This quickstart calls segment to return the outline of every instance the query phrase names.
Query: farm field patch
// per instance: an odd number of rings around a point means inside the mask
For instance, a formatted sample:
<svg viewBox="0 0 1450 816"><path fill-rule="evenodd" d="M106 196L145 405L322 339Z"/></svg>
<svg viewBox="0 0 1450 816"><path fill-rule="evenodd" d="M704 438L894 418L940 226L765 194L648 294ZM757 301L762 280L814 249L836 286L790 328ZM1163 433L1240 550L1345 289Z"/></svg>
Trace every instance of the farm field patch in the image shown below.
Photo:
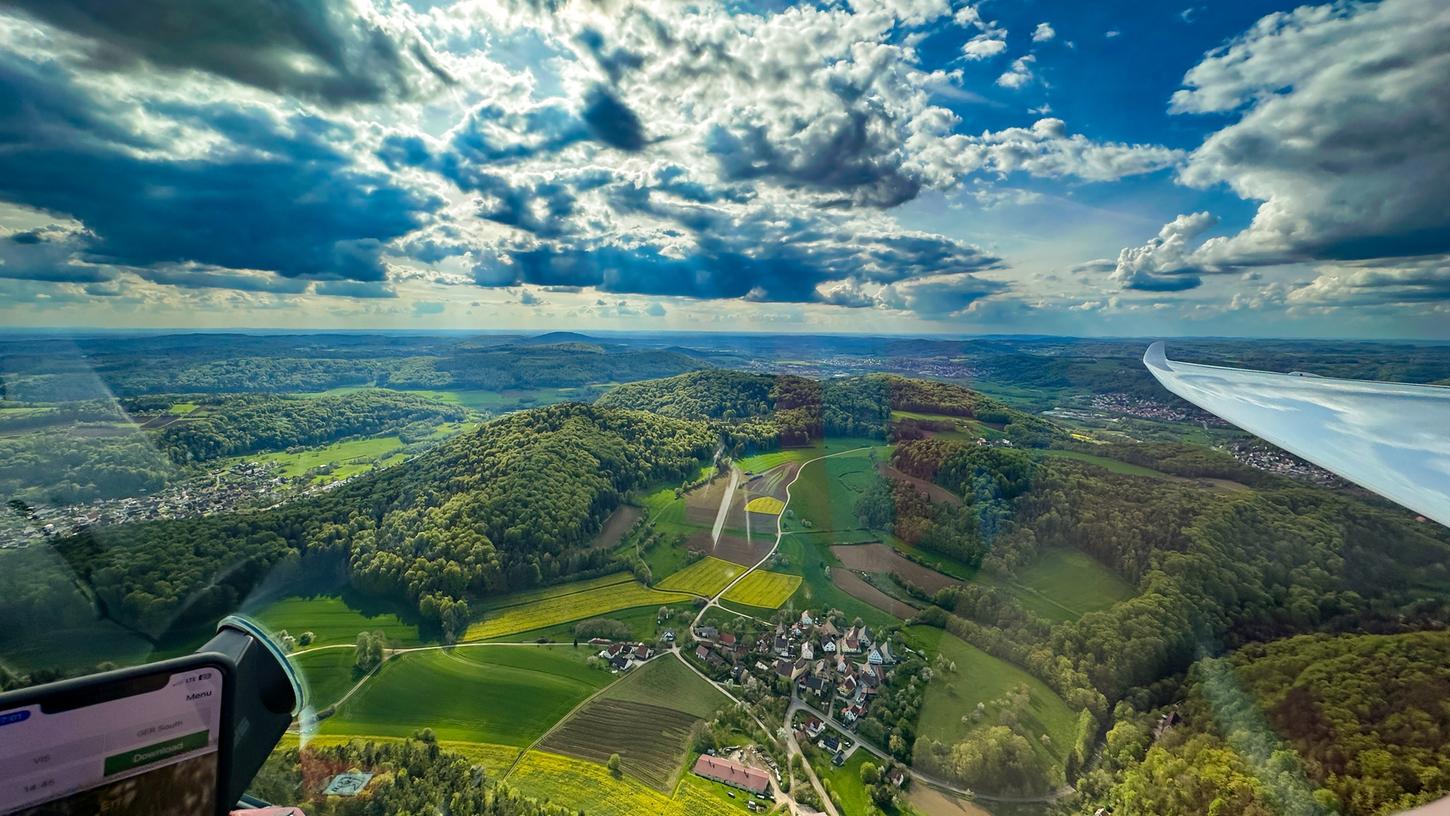
<svg viewBox="0 0 1450 816"><path fill-rule="evenodd" d="M657 625L657 614L659 607L652 605L612 611L603 616L624 624L629 628L631 639L642 641L653 641L660 630L671 627ZM560 643L572 642L575 636L575 628L579 621L570 621L527 631L513 633L488 639L509 642L534 642L542 640Z"/></svg>
<svg viewBox="0 0 1450 816"><path fill-rule="evenodd" d="M733 816L745 812L742 804L734 807L730 801L714 796L707 783L686 774L672 796L652 789L627 775L616 778L601 764L541 751L529 751L506 779L509 784L526 795L593 816L635 816L639 814L657 814L661 816Z"/></svg>
<svg viewBox="0 0 1450 816"><path fill-rule="evenodd" d="M852 596L833 583L829 574L841 569L827 547L836 536L832 534L792 533L781 538L780 557L772 568L777 571L800 575L802 582L790 599L796 609L819 608L838 608L848 617L860 616L867 623L875 627L891 623L894 618L879 609Z"/></svg>
<svg viewBox="0 0 1450 816"><path fill-rule="evenodd" d="M703 530L690 535L685 542L685 549L742 565L752 565L758 562L769 550L774 537L773 531L769 539L761 537L751 539L723 532L718 541L712 541L711 535Z"/></svg>
<svg viewBox="0 0 1450 816"><path fill-rule="evenodd" d="M753 513L759 513L773 515L779 515L785 506L783 501L772 496L760 496L750 499L746 504L746 510Z"/></svg>
<svg viewBox="0 0 1450 816"><path fill-rule="evenodd" d="M838 566L831 571L831 579L838 588L853 597L896 618L906 618L915 614L918 608L888 594L881 589L869 583L856 573Z"/></svg>
<svg viewBox="0 0 1450 816"><path fill-rule="evenodd" d="M511 593L485 599L479 603L479 608L487 610L515 606L534 601L575 593L579 593L604 587L633 583L634 577L629 572L616 572L607 575Z"/></svg>
<svg viewBox="0 0 1450 816"><path fill-rule="evenodd" d="M706 557L667 577L657 583L657 587L662 590L685 592L708 597L712 596L745 570L741 565L713 557Z"/></svg>
<svg viewBox="0 0 1450 816"><path fill-rule="evenodd" d="M707 718L731 700L673 656L663 655L634 670L602 694L599 699L627 701L667 706L699 718Z"/></svg>
<svg viewBox="0 0 1450 816"><path fill-rule="evenodd" d="M813 462L802 467L801 473L791 488L792 500L789 506L794 510L801 526L816 530L854 530L862 526L855 513L856 502L876 478L870 447Z"/></svg>
<svg viewBox="0 0 1450 816"><path fill-rule="evenodd" d="M883 462L878 465L878 470L882 475L895 481L904 481L909 483L934 502L940 502L958 506L962 505L962 499L947 489L930 481L911 476Z"/></svg>
<svg viewBox="0 0 1450 816"><path fill-rule="evenodd" d="M315 476L313 482L326 483L372 469L379 460L385 460L402 450L405 444L396 434L343 441L291 453L281 452L248 455L240 458L248 461L280 464L283 477L299 477L316 468L331 467L333 472Z"/></svg>
<svg viewBox="0 0 1450 816"><path fill-rule="evenodd" d="M583 650L549 647L498 647L411 652L390 659L335 714L318 725L320 734L405 737L422 727L432 728L439 739L507 745L528 745L580 701L612 679L608 673L585 666Z"/></svg>
<svg viewBox="0 0 1450 816"><path fill-rule="evenodd" d="M915 648L924 649L929 654L940 654L957 665L955 671L937 671L925 692L919 719L919 735L950 744L957 742L973 730L997 723L999 710L993 703L1015 686L1026 685L1030 694L1030 701L1021 722L1030 734L1033 750L1047 763L1060 769L1064 766L1074 735L1076 715L1060 697L1041 681L1014 665L990 655L943 630L919 625L902 630ZM975 721L971 716L979 702L986 706L984 716ZM1050 738L1047 745L1039 738L1045 734Z"/></svg>
<svg viewBox="0 0 1450 816"><path fill-rule="evenodd" d="M619 754L623 772L660 791L671 791L681 766L690 729L698 719L695 715L658 705L602 697L590 702L548 735L539 745L539 749L602 763L606 763L612 754Z"/></svg>
<svg viewBox="0 0 1450 816"><path fill-rule="evenodd" d="M600 616L617 610L643 606L660 606L689 600L692 596L677 592L664 592L631 582L597 587L582 591L570 591L568 583L555 588L556 594L490 611L484 620L468 626L463 641L477 641Z"/></svg>
<svg viewBox="0 0 1450 816"><path fill-rule="evenodd" d="M296 638L306 631L314 632L312 647L335 644L355 644L359 632L382 632L391 646L417 645L420 641L418 627L405 621L393 612L379 610L363 611L337 595L317 595L306 597L290 597L272 602L250 614L273 632L286 631Z"/></svg>
<svg viewBox="0 0 1450 816"><path fill-rule="evenodd" d="M591 547L595 548L612 549L620 543L642 513L640 508L627 505L623 505L613 511L591 543Z"/></svg>
<svg viewBox="0 0 1450 816"><path fill-rule="evenodd" d="M940 589L958 584L952 577L912 561L886 545L879 543L837 546L831 547L831 552L847 569L871 573L897 574L933 595Z"/></svg>
<svg viewBox="0 0 1450 816"><path fill-rule="evenodd" d="M744 605L773 609L778 608L792 596L803 581L801 576L756 569L725 593L724 598Z"/></svg>

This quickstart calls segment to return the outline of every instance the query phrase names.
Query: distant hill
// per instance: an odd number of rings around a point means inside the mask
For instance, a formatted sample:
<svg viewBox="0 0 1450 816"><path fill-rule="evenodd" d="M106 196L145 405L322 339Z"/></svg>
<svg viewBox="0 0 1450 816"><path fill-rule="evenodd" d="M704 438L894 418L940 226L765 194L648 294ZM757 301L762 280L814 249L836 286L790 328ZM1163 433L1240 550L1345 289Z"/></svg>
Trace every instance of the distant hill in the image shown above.
<svg viewBox="0 0 1450 816"><path fill-rule="evenodd" d="M554 331L522 339L515 344L520 345L557 345L575 343L596 346L600 345L598 340L583 334L565 331Z"/></svg>

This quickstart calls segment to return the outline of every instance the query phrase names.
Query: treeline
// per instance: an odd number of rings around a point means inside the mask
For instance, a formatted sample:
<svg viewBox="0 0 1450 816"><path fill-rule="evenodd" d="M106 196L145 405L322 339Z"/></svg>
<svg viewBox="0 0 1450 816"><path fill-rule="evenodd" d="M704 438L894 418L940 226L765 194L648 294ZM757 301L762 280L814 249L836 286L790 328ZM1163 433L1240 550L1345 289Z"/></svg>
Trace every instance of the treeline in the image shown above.
<svg viewBox="0 0 1450 816"><path fill-rule="evenodd" d="M1172 816L1220 811L1244 814L1286 814L1385 816L1437 800L1450 792L1450 687L1450 631L1390 635L1306 636L1246 647L1226 657L1201 660L1188 672L1183 698L1173 706L1142 712L1121 704L1116 724L1108 734L1102 764L1079 782L1083 802L1110 804L1122 816Z"/></svg>
<svg viewBox="0 0 1450 816"><path fill-rule="evenodd" d="M656 378L708 367L693 356L673 351L575 343L539 344L502 342L508 339L318 335L241 336L231 335L186 335L165 337L77 341L80 352L55 352L38 340L0 345L6 365L0 385L0 399L40 402L61 402L167 393L316 392L338 387L376 385L405 389L465 388L494 390L575 386Z"/></svg>
<svg viewBox="0 0 1450 816"><path fill-rule="evenodd" d="M215 618L233 610L263 575L293 571L340 575L361 590L403 599L417 607L426 624L440 627L447 638L459 634L470 618L468 599L530 587L567 575L599 570L611 564L612 555L587 545L626 492L654 482L682 480L711 457L718 439L704 424L570 403L513 414L439 446L403 468L393 468L354 480L341 488L266 512L125 525L88 532L59 542L57 549L109 618L157 635L178 623Z"/></svg>
<svg viewBox="0 0 1450 816"><path fill-rule="evenodd" d="M131 496L161 490L175 474L176 469L170 460L155 447L150 436L138 429L118 435L113 428L91 429L80 426L74 428L39 431L0 437L0 497L26 503L66 504L108 498Z"/></svg>
<svg viewBox="0 0 1450 816"><path fill-rule="evenodd" d="M395 814L450 814L454 816L575 816L571 810L526 798L490 775L501 769L488 769L440 746L430 728L421 730L408 740L383 742L355 740L344 745L284 749L273 753L248 789L250 794L274 804L299 807L312 816L379 816ZM371 781L354 797L324 796L323 787L335 774L356 770L373 774Z"/></svg>
<svg viewBox="0 0 1450 816"><path fill-rule="evenodd" d="M246 395L230 397L215 403L205 414L169 425L157 434L157 445L174 463L183 464L268 450L283 450L298 446L316 446L352 436L371 436L391 431L410 431L409 426L416 426L411 435L419 439L439 423L463 421L470 414L466 409L421 396L384 390L371 390L344 395L314 398L303 398L274 395Z"/></svg>
<svg viewBox="0 0 1450 816"><path fill-rule="evenodd" d="M677 417L719 420L722 435L738 453L777 446L801 446L823 437L859 437L886 438L892 426L892 410L920 411L972 418L1003 425L1009 438L1026 447L1046 444L1055 434L1049 424L957 385L880 374L819 380L789 375L778 376L724 371L700 371L652 382L632 383L615 388L598 400L601 405L631 408Z"/></svg>

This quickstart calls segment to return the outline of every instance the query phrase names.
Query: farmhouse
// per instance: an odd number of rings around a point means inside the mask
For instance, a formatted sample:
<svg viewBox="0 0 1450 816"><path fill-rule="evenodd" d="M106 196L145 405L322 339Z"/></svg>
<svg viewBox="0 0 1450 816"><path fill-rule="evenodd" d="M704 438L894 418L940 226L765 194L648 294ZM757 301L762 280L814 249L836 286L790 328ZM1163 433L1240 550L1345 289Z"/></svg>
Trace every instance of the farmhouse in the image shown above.
<svg viewBox="0 0 1450 816"><path fill-rule="evenodd" d="M696 775L757 794L764 794L769 788L769 778L764 771L758 770L724 758L701 755L692 770Z"/></svg>

